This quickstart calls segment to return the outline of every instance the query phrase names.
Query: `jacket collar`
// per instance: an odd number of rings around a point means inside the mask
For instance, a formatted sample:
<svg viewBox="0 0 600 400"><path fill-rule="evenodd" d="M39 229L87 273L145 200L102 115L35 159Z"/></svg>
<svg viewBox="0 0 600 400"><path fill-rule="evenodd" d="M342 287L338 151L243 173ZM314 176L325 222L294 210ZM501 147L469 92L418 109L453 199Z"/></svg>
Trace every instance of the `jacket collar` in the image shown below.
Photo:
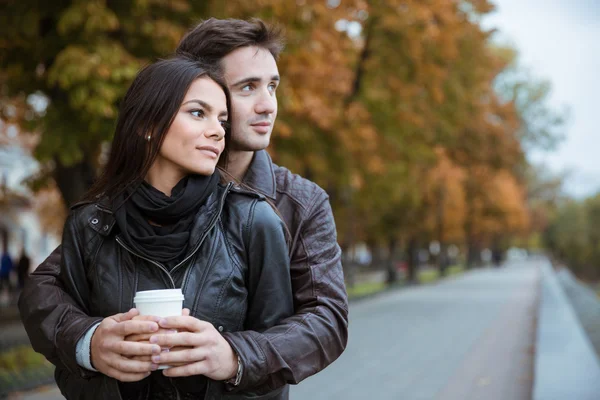
<svg viewBox="0 0 600 400"><path fill-rule="evenodd" d="M264 150L262 150L255 152L253 159L242 181L244 183L270 199L274 201L276 198L276 182L275 178L274 165L268 153Z"/></svg>

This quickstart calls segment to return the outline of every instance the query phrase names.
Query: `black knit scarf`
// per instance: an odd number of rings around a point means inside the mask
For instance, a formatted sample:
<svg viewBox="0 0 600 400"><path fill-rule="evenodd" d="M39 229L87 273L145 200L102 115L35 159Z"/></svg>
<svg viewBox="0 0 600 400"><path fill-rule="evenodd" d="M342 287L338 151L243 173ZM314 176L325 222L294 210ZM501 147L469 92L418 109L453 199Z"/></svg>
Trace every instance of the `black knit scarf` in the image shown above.
<svg viewBox="0 0 600 400"><path fill-rule="evenodd" d="M170 197L166 195L145 181L136 188L125 190L122 195L122 200L124 204L115 211L116 222L120 229L122 238L127 246L139 254L158 262L168 265L172 267L183 258L189 241L191 226L199 209L211 194L216 190L221 175L216 170L211 176L193 175L185 176L173 189Z"/></svg>

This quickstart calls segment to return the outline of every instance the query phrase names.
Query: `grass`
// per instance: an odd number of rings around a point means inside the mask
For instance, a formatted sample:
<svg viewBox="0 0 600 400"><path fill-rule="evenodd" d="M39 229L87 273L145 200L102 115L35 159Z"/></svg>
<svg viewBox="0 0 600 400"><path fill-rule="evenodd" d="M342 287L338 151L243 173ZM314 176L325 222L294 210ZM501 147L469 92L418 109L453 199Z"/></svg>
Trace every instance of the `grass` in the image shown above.
<svg viewBox="0 0 600 400"><path fill-rule="evenodd" d="M352 287L347 287L348 298L357 298L380 292L386 288L386 282L365 282L367 283L356 284ZM417 275L418 281L422 284L432 283L440 279L439 270L435 268L424 270L419 270ZM457 275L464 272L464 267L459 265L455 265L448 267L446 277Z"/></svg>
<svg viewBox="0 0 600 400"><path fill-rule="evenodd" d="M356 284L352 287L348 287L347 290L349 298L353 298L360 297L379 292L383 290L386 286L385 282L366 282L368 283Z"/></svg>
<svg viewBox="0 0 600 400"><path fill-rule="evenodd" d="M10 349L0 353L0 398L13 391L32 389L42 384L46 384L53 381L53 375L54 367L42 355L35 352L30 346L22 345Z"/></svg>
<svg viewBox="0 0 600 400"><path fill-rule="evenodd" d="M13 372L30 368L34 368L49 364L43 355L35 352L30 346L22 345L0 353L0 371L11 371Z"/></svg>
<svg viewBox="0 0 600 400"><path fill-rule="evenodd" d="M439 269L435 268L424 270L420 270L418 273L418 281L423 284L430 283L436 281L440 279ZM454 265L447 268L446 277L448 277L459 274L464 272L464 267L459 265Z"/></svg>

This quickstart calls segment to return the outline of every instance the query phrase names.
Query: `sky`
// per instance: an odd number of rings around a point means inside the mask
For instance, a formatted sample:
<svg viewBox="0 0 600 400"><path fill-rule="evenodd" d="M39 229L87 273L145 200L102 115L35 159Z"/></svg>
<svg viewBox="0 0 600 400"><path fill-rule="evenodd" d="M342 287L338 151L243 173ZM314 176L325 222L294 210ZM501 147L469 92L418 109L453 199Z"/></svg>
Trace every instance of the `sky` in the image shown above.
<svg viewBox="0 0 600 400"><path fill-rule="evenodd" d="M535 77L549 80L553 84L549 104L558 110L567 105L570 111L569 121L565 128L565 139L556 150L550 153L530 153L530 159L535 163L542 163L557 173L565 170L570 172L565 183L565 190L568 194L580 198L600 192L600 76L600 0L493 0L497 10L483 20L484 27L497 27L501 39L510 41L519 51L521 64L529 68Z"/></svg>

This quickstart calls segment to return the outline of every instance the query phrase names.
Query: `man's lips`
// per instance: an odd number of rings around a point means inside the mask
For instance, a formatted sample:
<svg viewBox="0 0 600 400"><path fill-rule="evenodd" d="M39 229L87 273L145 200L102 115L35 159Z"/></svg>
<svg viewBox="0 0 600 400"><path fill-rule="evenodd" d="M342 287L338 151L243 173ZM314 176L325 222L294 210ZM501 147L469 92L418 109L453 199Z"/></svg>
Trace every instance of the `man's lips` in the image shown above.
<svg viewBox="0 0 600 400"><path fill-rule="evenodd" d="M258 122L250 125L254 128L255 132L256 131L260 133L268 133L271 127L271 122L267 121L263 121L265 122Z"/></svg>
<svg viewBox="0 0 600 400"><path fill-rule="evenodd" d="M200 146L202 147L197 147L197 149L205 152L206 154L211 155L216 158L217 157L220 155L220 151L218 148L211 146Z"/></svg>

